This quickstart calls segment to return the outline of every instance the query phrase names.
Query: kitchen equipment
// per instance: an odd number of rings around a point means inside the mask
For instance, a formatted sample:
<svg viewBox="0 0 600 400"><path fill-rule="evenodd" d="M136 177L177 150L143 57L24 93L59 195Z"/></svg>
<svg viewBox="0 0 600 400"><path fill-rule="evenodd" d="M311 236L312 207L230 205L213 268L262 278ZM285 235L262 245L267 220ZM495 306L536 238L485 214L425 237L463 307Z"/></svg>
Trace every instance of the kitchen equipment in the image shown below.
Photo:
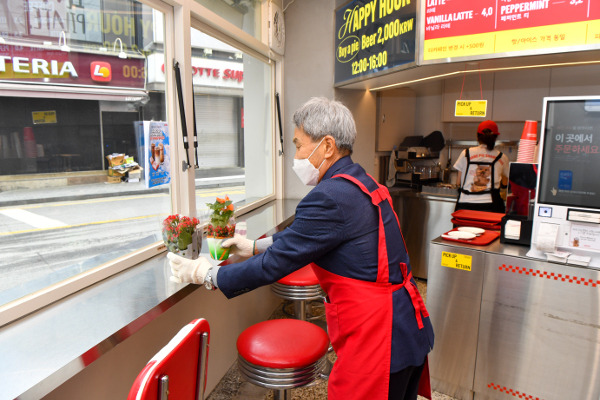
<svg viewBox="0 0 600 400"><path fill-rule="evenodd" d="M409 147L407 150L408 154L408 158L423 158L428 157L430 156L430 152L428 148L420 146L415 146L413 147Z"/></svg>
<svg viewBox="0 0 600 400"><path fill-rule="evenodd" d="M425 137L424 137L421 145L429 149L431 155L439 155L439 152L443 149L445 145L445 141L442 132L438 131L434 131Z"/></svg>
<svg viewBox="0 0 600 400"><path fill-rule="evenodd" d="M438 161L439 152L446 144L440 131L434 131L424 139L422 136L411 136L405 137L400 145L392 153L391 157L395 157L394 161L390 158L390 166L396 171L389 171L386 179L386 183L389 187L396 186L408 186L420 189L422 184L434 183L440 181L441 167Z"/></svg>

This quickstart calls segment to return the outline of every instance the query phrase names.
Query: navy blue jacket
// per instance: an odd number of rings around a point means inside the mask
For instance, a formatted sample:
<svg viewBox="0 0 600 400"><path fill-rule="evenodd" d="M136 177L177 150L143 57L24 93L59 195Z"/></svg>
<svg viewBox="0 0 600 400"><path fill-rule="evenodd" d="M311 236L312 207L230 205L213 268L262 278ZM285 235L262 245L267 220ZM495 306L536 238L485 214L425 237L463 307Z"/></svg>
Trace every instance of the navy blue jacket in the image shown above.
<svg viewBox="0 0 600 400"><path fill-rule="evenodd" d="M370 198L353 183L341 178L331 179L335 174L350 174L365 182L373 182L366 186L372 190L375 184L361 167L348 156L342 158L329 168L318 185L309 192L297 207L294 221L289 227L273 236L274 243L263 253L242 262L221 267L218 271L217 279L220 290L229 298L242 294L261 286L273 283L294 271L312 262L333 273L344 277L375 282L377 277L378 259L378 237L379 215ZM396 372L408 366L421 365L426 355L433 346L433 331L428 317L423 319L424 329L418 330L413 306L406 290L400 290L394 302L394 330L392 334L392 355L391 372ZM386 228L386 239L390 263L405 262L410 270L408 256L401 237L388 234ZM400 268L390 268L390 279L391 283L402 283L403 279Z"/></svg>

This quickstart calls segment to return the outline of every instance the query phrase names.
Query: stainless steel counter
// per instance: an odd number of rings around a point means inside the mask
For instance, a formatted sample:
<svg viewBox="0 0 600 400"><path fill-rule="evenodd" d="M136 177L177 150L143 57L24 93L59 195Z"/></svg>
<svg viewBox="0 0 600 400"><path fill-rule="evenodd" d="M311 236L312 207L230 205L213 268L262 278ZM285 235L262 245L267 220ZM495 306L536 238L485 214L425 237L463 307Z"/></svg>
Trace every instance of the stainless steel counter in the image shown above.
<svg viewBox="0 0 600 400"><path fill-rule="evenodd" d="M432 186L431 191L418 191L410 189L394 187L389 189L393 200L393 206L398 216L410 259L413 275L419 278L427 279L428 275L429 255L429 245L431 240L452 229L451 214L454 210L456 199L456 191L448 190L438 190L434 192Z"/></svg>
<svg viewBox="0 0 600 400"><path fill-rule="evenodd" d="M169 280L170 272L164 253L84 290L0 329L0 375L2 379L0 399L39 399L73 376L201 286L173 283ZM298 200L286 200L272 202L238 219L247 222L249 237L258 237L263 234L270 235L291 223ZM208 249L205 242L202 249Z"/></svg>
<svg viewBox="0 0 600 400"><path fill-rule="evenodd" d="M446 241L438 238L431 242L427 303L436 336L435 345L430 357L431 376L433 389L460 399L504 399L514 398L541 399L599 399L600 383L596 377L600 363L600 271L583 267L547 262L527 257L528 246L503 245L498 240L487 246L475 246ZM464 259L457 268L450 267L452 256Z"/></svg>

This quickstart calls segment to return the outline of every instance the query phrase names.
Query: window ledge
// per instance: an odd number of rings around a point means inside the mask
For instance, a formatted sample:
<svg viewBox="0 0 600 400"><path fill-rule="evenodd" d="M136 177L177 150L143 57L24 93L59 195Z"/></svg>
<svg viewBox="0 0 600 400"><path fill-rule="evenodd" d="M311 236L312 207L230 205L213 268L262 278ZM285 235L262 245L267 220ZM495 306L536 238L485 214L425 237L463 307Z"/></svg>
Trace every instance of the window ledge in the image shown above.
<svg viewBox="0 0 600 400"><path fill-rule="evenodd" d="M22 319L0 328L0 353L3 361L0 365L0 374L3 378L2 398L38 399L49 393L136 332L201 286L185 284L175 284L169 280L170 272L164 253L144 262L40 310ZM255 238L263 234L270 235L283 229L291 223L298 200L275 200L237 219L247 221L249 237Z"/></svg>

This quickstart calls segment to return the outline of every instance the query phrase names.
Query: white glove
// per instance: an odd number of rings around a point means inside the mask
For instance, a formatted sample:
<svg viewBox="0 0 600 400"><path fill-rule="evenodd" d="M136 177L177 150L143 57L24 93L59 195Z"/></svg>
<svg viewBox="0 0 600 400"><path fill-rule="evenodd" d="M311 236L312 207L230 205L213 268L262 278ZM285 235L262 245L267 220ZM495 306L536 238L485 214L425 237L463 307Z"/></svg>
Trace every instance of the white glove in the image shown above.
<svg viewBox="0 0 600 400"><path fill-rule="evenodd" d="M180 283L187 282L197 284L203 284L207 273L212 266L212 265L204 256L194 260L185 258L170 252L167 255L171 269L172 275L169 279L176 283Z"/></svg>
<svg viewBox="0 0 600 400"><path fill-rule="evenodd" d="M227 248L233 246L231 249L231 253L240 257L248 258L254 255L255 245L254 241L247 239L241 235L237 235L232 238L224 241L221 246Z"/></svg>

